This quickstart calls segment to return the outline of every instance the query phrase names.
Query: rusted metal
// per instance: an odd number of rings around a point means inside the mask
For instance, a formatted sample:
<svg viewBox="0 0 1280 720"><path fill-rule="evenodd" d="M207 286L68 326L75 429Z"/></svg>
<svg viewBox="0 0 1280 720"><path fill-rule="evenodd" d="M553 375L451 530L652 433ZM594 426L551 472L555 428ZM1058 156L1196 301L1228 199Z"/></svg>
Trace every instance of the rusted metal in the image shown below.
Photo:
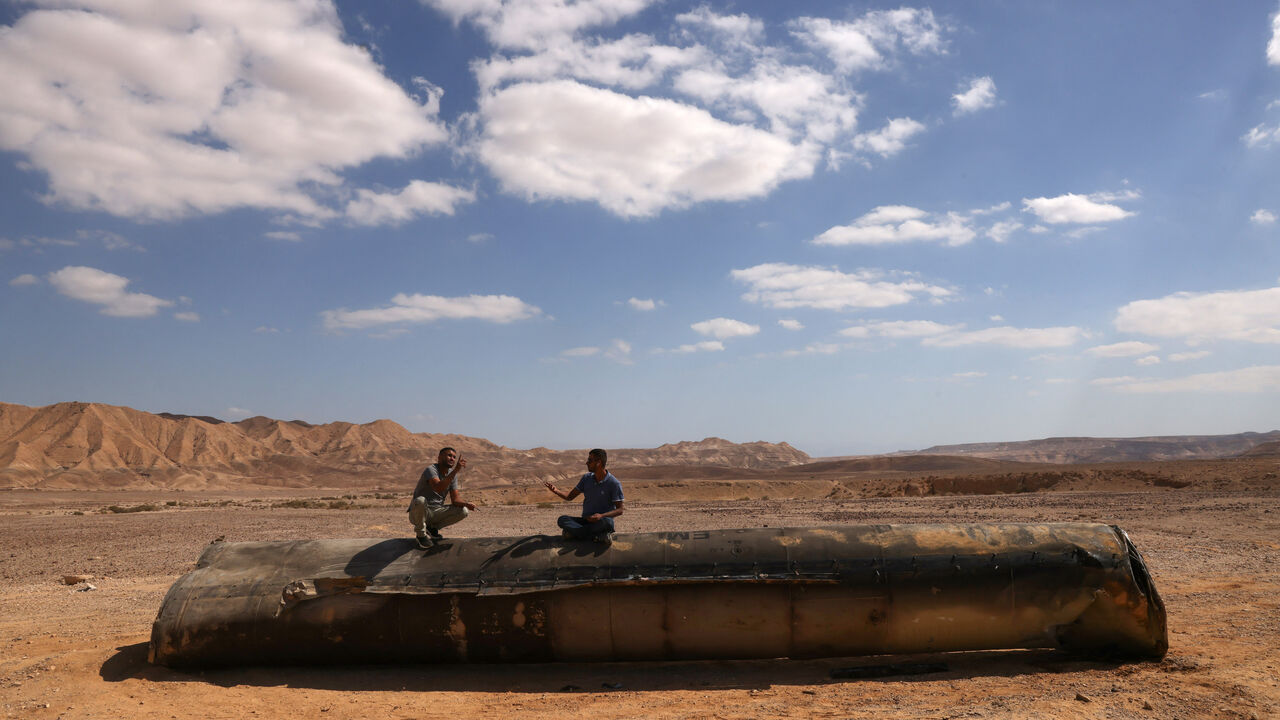
<svg viewBox="0 0 1280 720"><path fill-rule="evenodd" d="M1121 529L1099 524L948 524L940 525L879 525L619 534L611 546L546 537L450 539L423 553L408 539L219 543L205 550L196 569L172 585L153 624L150 661L176 667L285 663L547 661L817 657L1016 648L1058 648L1085 653L1159 659L1167 650L1166 611L1139 553Z"/></svg>

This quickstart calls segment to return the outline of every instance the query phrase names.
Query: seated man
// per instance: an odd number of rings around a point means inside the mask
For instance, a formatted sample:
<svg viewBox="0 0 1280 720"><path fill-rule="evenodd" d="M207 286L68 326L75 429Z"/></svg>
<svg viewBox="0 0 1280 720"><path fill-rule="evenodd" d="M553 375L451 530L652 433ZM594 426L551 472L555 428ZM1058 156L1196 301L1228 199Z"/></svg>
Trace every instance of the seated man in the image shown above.
<svg viewBox="0 0 1280 720"><path fill-rule="evenodd" d="M560 490L548 480L543 484L556 495L566 501L571 501L580 494L584 497L581 517L565 515L558 518L557 523L566 539L585 540L589 539L606 544L611 544L614 527L614 519L624 512L624 499L621 484L606 468L607 455L604 449L591 449L586 462L588 471L580 480L575 488L566 493Z"/></svg>
<svg viewBox="0 0 1280 720"><path fill-rule="evenodd" d="M467 464L452 447L444 447L439 452L437 462L427 467L423 472L414 491L408 511L420 549L428 549L434 546L434 542L441 539L440 528L456 523L466 518L470 511L477 509L474 504L463 501L459 494L457 474Z"/></svg>

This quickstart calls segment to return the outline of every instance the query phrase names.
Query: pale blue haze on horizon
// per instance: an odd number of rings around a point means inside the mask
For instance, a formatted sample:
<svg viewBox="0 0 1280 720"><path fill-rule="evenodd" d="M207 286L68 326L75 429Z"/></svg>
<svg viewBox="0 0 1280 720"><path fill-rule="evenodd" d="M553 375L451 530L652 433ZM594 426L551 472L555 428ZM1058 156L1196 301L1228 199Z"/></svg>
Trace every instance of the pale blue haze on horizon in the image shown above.
<svg viewBox="0 0 1280 720"><path fill-rule="evenodd" d="M236 420L255 415L320 422L392 419L413 431L464 433L516 448L646 447L707 437L788 442L815 456L874 453L956 443L1078 436L1217 434L1280 429L1280 2L703 3L647 0L296 0L40 0L0 5L0 213L0 401L38 406L75 399Z"/></svg>

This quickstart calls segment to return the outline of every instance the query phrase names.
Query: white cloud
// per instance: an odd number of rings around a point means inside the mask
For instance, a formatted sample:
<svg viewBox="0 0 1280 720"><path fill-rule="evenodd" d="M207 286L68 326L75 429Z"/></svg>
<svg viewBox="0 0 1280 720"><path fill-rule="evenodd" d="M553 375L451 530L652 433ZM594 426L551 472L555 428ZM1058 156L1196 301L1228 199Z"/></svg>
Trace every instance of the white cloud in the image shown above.
<svg viewBox="0 0 1280 720"><path fill-rule="evenodd" d="M1272 14L1271 21L1271 25L1272 35L1267 44L1266 53L1268 64L1273 65L1280 65L1280 13Z"/></svg>
<svg viewBox="0 0 1280 720"><path fill-rule="evenodd" d="M653 299L643 299L632 297L627 300L627 304L632 308L639 311L651 311L655 309L658 303Z"/></svg>
<svg viewBox="0 0 1280 720"><path fill-rule="evenodd" d="M1119 331L1162 337L1181 338L1191 343L1219 340L1230 340L1257 343L1280 344L1280 287L1259 290L1200 293L1180 292L1158 299L1131 302L1118 310L1114 325Z"/></svg>
<svg viewBox="0 0 1280 720"><path fill-rule="evenodd" d="M128 293L125 288L130 281L126 278L94 268L82 266L68 266L48 275L47 280L62 295L75 299L104 306L101 314L116 317L145 317L155 315L160 308L172 306L173 302L142 293Z"/></svg>
<svg viewBox="0 0 1280 720"><path fill-rule="evenodd" d="M721 15L710 10L707 6L703 5L692 11L675 16L676 22L684 26L705 28L731 45L753 47L763 39L765 30L764 23L745 14L733 15Z"/></svg>
<svg viewBox="0 0 1280 720"><path fill-rule="evenodd" d="M1268 225L1276 223L1276 215L1272 212L1265 209L1259 209L1250 217L1250 221L1254 224L1259 225Z"/></svg>
<svg viewBox="0 0 1280 720"><path fill-rule="evenodd" d="M1079 224L1113 222L1135 214L1107 201L1133 199L1137 197L1136 193L1128 193L1119 195L1099 193L1087 196L1068 193L1057 197L1045 198L1023 199L1024 209L1035 214L1041 221L1052 224L1075 223Z"/></svg>
<svg viewBox="0 0 1280 720"><path fill-rule="evenodd" d="M279 329L273 327L265 326L259 326L253 330L254 333L261 334L278 334L280 333Z"/></svg>
<svg viewBox="0 0 1280 720"><path fill-rule="evenodd" d="M1159 346L1149 343L1137 341L1129 341L1093 347L1085 350L1084 354L1096 357L1130 357L1153 352L1159 349Z"/></svg>
<svg viewBox="0 0 1280 720"><path fill-rule="evenodd" d="M1022 328L1004 326L975 331L959 332L924 338L921 344L939 347L956 347L976 345L993 345L1016 348L1043 348L1066 347L1074 344L1084 336L1084 332L1076 327Z"/></svg>
<svg viewBox="0 0 1280 720"><path fill-rule="evenodd" d="M633 34L612 41L578 38L566 39L538 48L531 54L508 56L497 55L472 64L481 92L487 93L514 81L539 81L560 78L573 78L586 82L635 89L643 88L657 83L673 70L709 62L707 51L699 46L684 48L660 45L649 35Z"/></svg>
<svg viewBox="0 0 1280 720"><path fill-rule="evenodd" d="M876 153L883 157L889 157L903 150L910 139L925 130L925 125L910 118L893 118L886 126L877 131L859 134L854 137L853 144L855 150Z"/></svg>
<svg viewBox="0 0 1280 720"><path fill-rule="evenodd" d="M35 285L39 283L39 278L36 276L30 273L18 275L9 281L9 285L15 287Z"/></svg>
<svg viewBox="0 0 1280 720"><path fill-rule="evenodd" d="M353 311L344 309L325 311L321 313L325 327L330 330L361 329L385 324L434 322L443 319L474 319L503 324L531 318L541 314L541 309L525 303L518 298L505 295L473 295L461 297L447 297L401 293L394 296L389 307Z"/></svg>
<svg viewBox="0 0 1280 720"><path fill-rule="evenodd" d="M405 157L427 145L442 143L448 134L437 119L439 92L417 100L385 76L366 49L344 43L342 25L330 1L292 2L278 0L233 4L180 0L161 3L107 3L94 0L44 0L48 7L25 13L0 36L0 65L6 69L6 91L0 97L0 148L24 154L31 166L48 177L48 200L77 208L100 210L124 217L162 219L247 207L279 211L317 220L334 214L316 198L342 181L337 172L378 157Z"/></svg>
<svg viewBox="0 0 1280 720"><path fill-rule="evenodd" d="M966 244L974 238L976 233L968 224L968 219L954 212L937 218L922 210L906 206L881 206L858 218L850 225L832 227L817 236L812 242L819 245L867 245L898 244L916 241L942 241L951 246Z"/></svg>
<svg viewBox="0 0 1280 720"><path fill-rule="evenodd" d="M714 66L701 66L682 71L673 83L676 90L711 106L724 109L731 115L754 122L757 113L768 121L771 133L794 140L802 138L823 143L831 143L843 133L851 131L856 127L858 96L840 88L836 79L807 67L785 65L765 56L759 60L749 72L740 77L732 77L722 69Z"/></svg>
<svg viewBox="0 0 1280 720"><path fill-rule="evenodd" d="M475 146L479 156L500 181L506 191L532 199L590 200L623 217L650 216L664 209L711 200L738 200L765 195L781 182L811 175L819 155L814 147L796 146L767 132L718 120L702 109L655 97L632 97L570 81L518 84L482 98L480 108L484 128Z"/></svg>
<svg viewBox="0 0 1280 720"><path fill-rule="evenodd" d="M274 240L289 242L302 242L302 237L300 233L293 231L271 231L264 233L264 237Z"/></svg>
<svg viewBox="0 0 1280 720"><path fill-rule="evenodd" d="M792 331L796 331L804 329L805 326L799 321L794 319L786 318L778 320L778 324L785 329Z"/></svg>
<svg viewBox="0 0 1280 720"><path fill-rule="evenodd" d="M1184 377L1161 380L1126 378L1107 383L1118 391L1132 393L1238 393L1253 394L1280 391L1280 365L1256 366L1229 371L1198 374Z"/></svg>
<svg viewBox="0 0 1280 720"><path fill-rule="evenodd" d="M782 357L793 357L805 355L816 355L814 354L826 355L835 354L841 349L840 345L829 343L813 343L806 346L802 349L795 349L787 350L782 352Z"/></svg>
<svg viewBox="0 0 1280 720"><path fill-rule="evenodd" d="M616 338L608 346L603 348L594 346L578 347L565 350L560 353L560 357L567 358L593 357L598 355L621 364L631 364L631 345L625 341Z"/></svg>
<svg viewBox="0 0 1280 720"><path fill-rule="evenodd" d="M1149 366L1159 364L1161 361L1158 356L1150 355L1136 359L1134 362L1136 366Z"/></svg>
<svg viewBox="0 0 1280 720"><path fill-rule="evenodd" d="M493 240L495 236L489 233L473 233L466 237L467 242L478 244Z"/></svg>
<svg viewBox="0 0 1280 720"><path fill-rule="evenodd" d="M1172 362L1182 362L1195 360L1210 356L1213 352L1205 350L1197 351L1169 354L1168 359Z"/></svg>
<svg viewBox="0 0 1280 720"><path fill-rule="evenodd" d="M611 25L622 19L635 14L652 4L656 0L578 0L574 3L563 0L421 0L423 4L432 7L449 16L456 23L466 19L479 26L492 43L503 48L533 50L564 42L578 32L590 27Z"/></svg>
<svg viewBox="0 0 1280 720"><path fill-rule="evenodd" d="M955 373L951 376L958 379L976 379L986 377L988 373L980 371L969 371L967 372L961 372Z"/></svg>
<svg viewBox="0 0 1280 720"><path fill-rule="evenodd" d="M591 346L566 349L559 354L564 357L589 357L600 353L600 348Z"/></svg>
<svg viewBox="0 0 1280 720"><path fill-rule="evenodd" d="M720 317L691 324L691 328L696 332L702 335L712 337L718 340L724 340L736 337L743 337L757 334L760 330L759 326L732 319Z"/></svg>
<svg viewBox="0 0 1280 720"><path fill-rule="evenodd" d="M842 310L858 308L880 308L908 303L922 296L936 300L948 299L953 293L949 289L925 283L908 276L900 281L886 280L884 271L867 269L847 274L834 268L792 265L783 263L768 263L730 272L733 279L748 285L750 289L742 297L747 301L781 309L804 307L832 310Z"/></svg>
<svg viewBox="0 0 1280 720"><path fill-rule="evenodd" d="M996 101L996 88L994 82L989 76L973 79L967 89L952 96L953 103L955 107L954 114L959 115L972 113L995 106Z"/></svg>
<svg viewBox="0 0 1280 720"><path fill-rule="evenodd" d="M704 341L696 343L682 345L669 351L676 354L686 354L698 352L715 352L724 350L723 342L716 340L711 341Z"/></svg>
<svg viewBox="0 0 1280 720"><path fill-rule="evenodd" d="M1250 129L1242 138L1247 146L1252 147L1256 147L1269 148L1280 136L1280 126L1274 127L1267 127L1264 123Z"/></svg>
<svg viewBox="0 0 1280 720"><path fill-rule="evenodd" d="M940 54L946 51L942 35L946 28L936 20L930 9L900 8L896 10L867 12L863 17L848 23L822 18L803 17L791 22L792 34L807 45L828 55L840 71L847 73L887 68L896 55L903 50L916 55L928 53Z"/></svg>
<svg viewBox="0 0 1280 720"><path fill-rule="evenodd" d="M200 322L200 317L198 313L189 311L185 312L174 313L174 318L180 321L187 322Z"/></svg>
<svg viewBox="0 0 1280 720"><path fill-rule="evenodd" d="M986 235L996 242L1003 243L1015 232L1023 227L1022 223L1011 220L995 222L987 231Z"/></svg>
<svg viewBox="0 0 1280 720"><path fill-rule="evenodd" d="M401 224L421 214L436 214L453 215L457 205L476 201L475 191L443 184L415 179L399 192L379 193L366 189L357 190L357 198L348 203L345 212L348 218L355 223L368 226Z"/></svg>
<svg viewBox="0 0 1280 720"><path fill-rule="evenodd" d="M855 338L866 338L876 336L896 339L937 336L956 332L962 329L964 325L947 325L931 321L883 321L867 323L843 329L838 333L843 336Z"/></svg>

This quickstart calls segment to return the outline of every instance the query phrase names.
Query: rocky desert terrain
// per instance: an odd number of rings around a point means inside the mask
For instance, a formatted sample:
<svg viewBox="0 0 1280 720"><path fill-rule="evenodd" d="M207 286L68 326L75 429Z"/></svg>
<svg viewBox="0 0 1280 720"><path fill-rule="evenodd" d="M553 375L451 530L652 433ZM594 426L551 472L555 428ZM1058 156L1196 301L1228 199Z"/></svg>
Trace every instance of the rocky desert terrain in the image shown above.
<svg viewBox="0 0 1280 720"><path fill-rule="evenodd" d="M440 436L418 436L385 424L312 426L259 419L234 423L153 415L122 408L68 403L50 409L0 405L0 687L0 714L14 718L474 717L807 718L1268 718L1280 716L1280 461L1265 434L1232 455L1192 459L1073 463L1022 462L983 456L923 454L815 460L782 443L736 444L715 440L614 453L611 466L628 490L620 532L876 523L1089 521L1121 525L1142 551L1169 610L1170 654L1159 662L1125 663L1069 657L1046 651L951 653L931 656L699 662L444 666L254 667L184 673L146 663L151 621L167 589L212 541L408 536L404 494ZM565 508L541 488L541 479L579 473L580 451L518 451L455 435L449 442L474 457L463 490L480 508L452 531L457 536L513 536L548 532ZM944 664L940 672L850 680L832 678L832 670L922 660ZM415 456L398 443L370 444L371 435L421 444ZM386 465L362 474L356 467Z"/></svg>

